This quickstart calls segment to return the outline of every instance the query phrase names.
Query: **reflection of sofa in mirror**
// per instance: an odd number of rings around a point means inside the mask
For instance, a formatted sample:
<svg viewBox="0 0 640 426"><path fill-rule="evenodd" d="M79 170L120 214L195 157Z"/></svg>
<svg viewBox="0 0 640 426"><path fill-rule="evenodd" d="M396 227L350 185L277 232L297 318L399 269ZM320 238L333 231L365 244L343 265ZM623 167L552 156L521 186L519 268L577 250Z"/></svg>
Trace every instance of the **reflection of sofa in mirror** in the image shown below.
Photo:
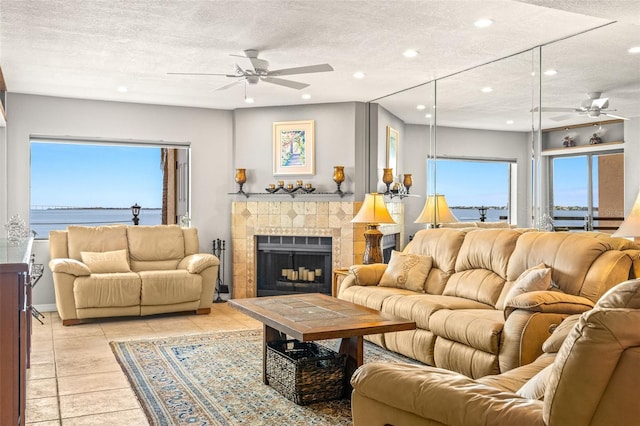
<svg viewBox="0 0 640 426"><path fill-rule="evenodd" d="M383 347L433 366L449 369L475 378L507 371L535 360L541 353L542 342L549 336L549 325L559 323L565 316L590 310L606 290L635 275L634 262L640 252L634 243L620 238L586 236L575 233L530 232L512 229L487 229L469 230L447 229L428 229L418 232L402 254L395 253L388 264L356 265L342 282L338 294L339 298L415 321L417 330L370 336L369 340Z"/></svg>
<svg viewBox="0 0 640 426"><path fill-rule="evenodd" d="M484 425L621 425L636 424L640 414L638 381L640 377L640 329L636 326L640 321L640 281L632 280L617 285L601 298L593 309L581 315L575 315L564 320L544 343L544 353L532 363L499 375L485 377L475 380L453 372L432 367L403 364L369 363L357 370L351 380L354 390L352 396L352 409L354 425Z"/></svg>
<svg viewBox="0 0 640 426"><path fill-rule="evenodd" d="M129 226L118 225L93 227L71 226L65 231L50 231L50 267L53 273L57 310L65 326L77 323L82 319L117 316L133 316L185 311L194 311L202 315L210 312L219 265L219 261L214 255L199 253L198 231L194 228L181 228L175 225L147 226Z"/></svg>

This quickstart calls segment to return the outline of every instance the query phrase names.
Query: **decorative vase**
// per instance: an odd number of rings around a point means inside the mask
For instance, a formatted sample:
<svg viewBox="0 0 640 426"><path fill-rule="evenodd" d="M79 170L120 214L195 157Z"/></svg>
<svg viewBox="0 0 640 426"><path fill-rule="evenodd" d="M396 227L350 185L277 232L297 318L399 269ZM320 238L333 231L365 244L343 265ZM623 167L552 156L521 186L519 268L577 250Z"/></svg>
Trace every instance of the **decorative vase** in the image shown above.
<svg viewBox="0 0 640 426"><path fill-rule="evenodd" d="M403 184L406 189L406 193L409 194L410 187L412 186L412 174L404 174Z"/></svg>
<svg viewBox="0 0 640 426"><path fill-rule="evenodd" d="M333 181L337 184L337 188L336 193L342 193L341 188L342 181L343 183L345 179L344 170L344 166L334 166Z"/></svg>
<svg viewBox="0 0 640 426"><path fill-rule="evenodd" d="M236 168L235 180L239 185L239 189L238 193L244 193L243 188L243 186L246 181L246 169L242 168Z"/></svg>
<svg viewBox="0 0 640 426"><path fill-rule="evenodd" d="M393 181L394 181L393 170L392 168L384 168L383 171L382 181L386 186L386 193L388 194L390 191L390 186Z"/></svg>

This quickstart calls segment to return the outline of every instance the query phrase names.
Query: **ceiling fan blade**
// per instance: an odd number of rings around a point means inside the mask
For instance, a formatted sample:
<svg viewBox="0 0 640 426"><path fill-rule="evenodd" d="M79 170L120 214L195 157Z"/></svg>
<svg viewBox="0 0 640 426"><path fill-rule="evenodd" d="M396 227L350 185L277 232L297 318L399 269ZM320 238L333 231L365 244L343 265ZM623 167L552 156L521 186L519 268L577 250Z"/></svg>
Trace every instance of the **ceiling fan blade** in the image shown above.
<svg viewBox="0 0 640 426"><path fill-rule="evenodd" d="M542 112L577 112L581 110L577 110L574 108L552 107L542 107L540 108L536 107L529 111L532 112L538 112L539 109Z"/></svg>
<svg viewBox="0 0 640 426"><path fill-rule="evenodd" d="M276 70L267 72L269 76L278 76L300 74L309 73L324 72L333 71L332 65L326 64L319 64L317 65L305 66L299 67Z"/></svg>
<svg viewBox="0 0 640 426"><path fill-rule="evenodd" d="M181 72L169 72L166 74L173 75L181 75L202 76L216 76L235 77L239 77L236 75L227 74L215 73L201 73Z"/></svg>
<svg viewBox="0 0 640 426"><path fill-rule="evenodd" d="M302 83L283 79L267 77L262 77L261 80L266 82L283 86L299 90L303 89L309 86L309 84Z"/></svg>
<svg viewBox="0 0 640 426"><path fill-rule="evenodd" d="M609 104L608 102L608 98L598 98L600 99L596 99L592 100L591 106L593 107L597 107L598 108L603 109L607 108Z"/></svg>
<svg viewBox="0 0 640 426"><path fill-rule="evenodd" d="M216 89L214 90L217 91L224 90L229 88L237 84L242 82L245 79L240 79L228 84L223 86ZM236 75L235 77L237 77Z"/></svg>
<svg viewBox="0 0 640 426"><path fill-rule="evenodd" d="M566 114L562 115L553 117L549 117L550 120L557 121L561 121L566 120L572 118L576 116L576 114Z"/></svg>
<svg viewBox="0 0 640 426"><path fill-rule="evenodd" d="M243 56L243 55L232 54L229 56L238 57L248 61L255 72L258 69L263 70L267 70L269 65L269 62L265 60L254 57Z"/></svg>
<svg viewBox="0 0 640 426"><path fill-rule="evenodd" d="M601 115L605 115L609 117L625 120L630 120L629 118L613 114L606 112L601 112Z"/></svg>

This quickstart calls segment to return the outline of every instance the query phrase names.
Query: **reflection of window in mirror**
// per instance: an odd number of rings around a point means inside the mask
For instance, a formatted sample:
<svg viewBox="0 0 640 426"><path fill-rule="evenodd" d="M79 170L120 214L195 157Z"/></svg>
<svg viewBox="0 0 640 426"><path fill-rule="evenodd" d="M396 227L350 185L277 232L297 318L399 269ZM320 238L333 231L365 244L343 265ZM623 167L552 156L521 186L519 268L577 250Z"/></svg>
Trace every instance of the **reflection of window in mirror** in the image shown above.
<svg viewBox="0 0 640 426"><path fill-rule="evenodd" d="M479 159L442 159L437 159L437 192L444 195L451 210L460 222L475 222L479 221L492 222L507 222L511 216L510 211L511 201L515 197L511 192L513 188L517 188L516 180L517 178L515 162L499 161ZM485 208L484 213L480 208Z"/></svg>
<svg viewBox="0 0 640 426"><path fill-rule="evenodd" d="M624 153L589 153L585 155L552 157L552 165L553 187L552 191L554 226L557 230L593 230L610 233L615 231L621 223L624 215Z"/></svg>

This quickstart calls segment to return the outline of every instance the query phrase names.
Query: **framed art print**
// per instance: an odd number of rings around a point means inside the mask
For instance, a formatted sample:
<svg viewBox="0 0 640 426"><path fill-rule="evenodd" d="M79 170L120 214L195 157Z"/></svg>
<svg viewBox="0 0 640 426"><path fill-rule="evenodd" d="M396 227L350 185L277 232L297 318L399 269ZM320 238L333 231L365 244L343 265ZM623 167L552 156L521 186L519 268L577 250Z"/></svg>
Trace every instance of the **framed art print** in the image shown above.
<svg viewBox="0 0 640 426"><path fill-rule="evenodd" d="M277 122L273 122L273 173L275 176L280 175L315 175L314 119L305 121Z"/></svg>
<svg viewBox="0 0 640 426"><path fill-rule="evenodd" d="M398 163L399 141L399 132L391 127L392 126L387 126L387 147L386 168L392 168L394 173L398 173Z"/></svg>

